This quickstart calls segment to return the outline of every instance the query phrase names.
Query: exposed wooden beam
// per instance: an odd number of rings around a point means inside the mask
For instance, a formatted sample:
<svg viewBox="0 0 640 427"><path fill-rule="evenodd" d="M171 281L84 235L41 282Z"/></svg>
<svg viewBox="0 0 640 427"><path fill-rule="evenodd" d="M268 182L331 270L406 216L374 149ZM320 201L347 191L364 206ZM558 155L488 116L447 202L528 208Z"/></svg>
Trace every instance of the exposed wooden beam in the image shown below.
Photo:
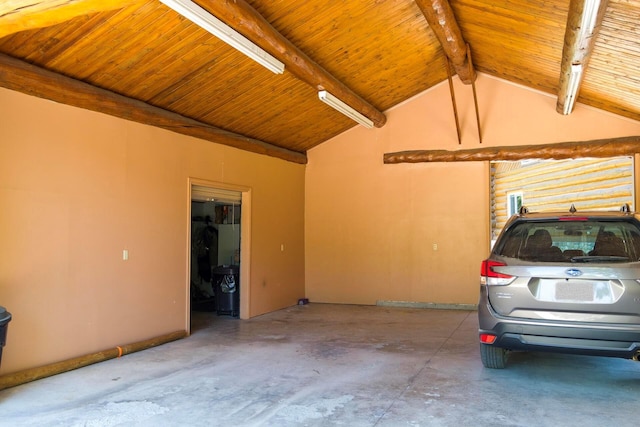
<svg viewBox="0 0 640 427"><path fill-rule="evenodd" d="M64 22L78 16L122 8L133 3L139 2L139 0L14 0L0 2L0 38L21 31L46 27Z"/></svg>
<svg viewBox="0 0 640 427"><path fill-rule="evenodd" d="M571 0L570 2L564 41L558 92L558 99L556 109L559 114L570 114L577 99L583 77L586 71L591 54L608 4L608 0Z"/></svg>
<svg viewBox="0 0 640 427"><path fill-rule="evenodd" d="M419 6L429 25L441 44L446 55L453 65L456 72L463 83L470 84L476 80L477 75L467 54L467 44L463 37L459 26L454 15L452 8L447 0L415 0L416 4Z"/></svg>
<svg viewBox="0 0 640 427"><path fill-rule="evenodd" d="M244 0L234 0L232 1L201 1L199 5L245 36L285 64L286 69L301 80L318 90L326 90L365 116L372 120L376 127L382 127L386 122L386 116L311 59L281 34L263 17Z"/></svg>
<svg viewBox="0 0 640 427"><path fill-rule="evenodd" d="M0 86L31 95L82 108L157 127L252 152L274 157L301 164L306 164L307 158L305 154L289 150L258 140L234 133L199 122L137 100L132 99L38 67L0 53Z"/></svg>
<svg viewBox="0 0 640 427"><path fill-rule="evenodd" d="M640 136L625 137L584 141L579 141L550 144L515 146L484 147L482 148L452 151L444 150L419 150L384 153L383 160L385 164L433 162L491 161L515 161L529 159L567 159L587 157L601 158L605 157L626 156L640 153Z"/></svg>

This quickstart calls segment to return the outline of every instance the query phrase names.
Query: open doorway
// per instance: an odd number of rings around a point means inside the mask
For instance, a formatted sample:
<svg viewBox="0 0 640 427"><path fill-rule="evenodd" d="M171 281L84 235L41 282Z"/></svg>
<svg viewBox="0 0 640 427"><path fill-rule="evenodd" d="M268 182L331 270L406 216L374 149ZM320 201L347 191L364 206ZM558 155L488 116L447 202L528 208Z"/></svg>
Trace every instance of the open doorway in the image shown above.
<svg viewBox="0 0 640 427"><path fill-rule="evenodd" d="M190 227L190 306L191 329L212 321L218 316L240 317L240 278L241 248L242 192L193 184L191 188Z"/></svg>

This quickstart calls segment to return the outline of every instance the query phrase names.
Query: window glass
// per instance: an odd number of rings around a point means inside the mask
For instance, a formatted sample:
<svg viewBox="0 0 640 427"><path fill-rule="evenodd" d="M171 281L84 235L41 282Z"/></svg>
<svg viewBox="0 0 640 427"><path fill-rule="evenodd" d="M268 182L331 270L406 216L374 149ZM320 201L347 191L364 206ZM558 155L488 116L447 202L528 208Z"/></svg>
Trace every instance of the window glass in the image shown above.
<svg viewBox="0 0 640 427"><path fill-rule="evenodd" d="M516 224L506 231L496 250L499 255L533 261L564 262L608 262L637 260L640 255L640 232L634 223L626 221L551 221L547 222L522 222Z"/></svg>
<svg viewBox="0 0 640 427"><path fill-rule="evenodd" d="M513 215L518 213L523 204L523 196L521 192L508 193L507 204L507 217L511 217Z"/></svg>

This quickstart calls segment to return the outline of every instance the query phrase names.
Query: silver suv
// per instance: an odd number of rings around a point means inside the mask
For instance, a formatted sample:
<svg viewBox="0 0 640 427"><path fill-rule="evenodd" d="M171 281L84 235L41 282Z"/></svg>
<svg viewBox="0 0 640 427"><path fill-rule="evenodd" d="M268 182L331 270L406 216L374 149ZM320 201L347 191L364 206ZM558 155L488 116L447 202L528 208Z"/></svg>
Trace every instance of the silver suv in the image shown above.
<svg viewBox="0 0 640 427"><path fill-rule="evenodd" d="M481 360L486 368L504 368L510 350L544 351L625 358L639 360L640 354L640 216L630 212L627 205L618 212L577 212L572 205L568 213L530 213L524 208L509 220L498 238L490 255L481 265L481 287L478 311Z"/></svg>

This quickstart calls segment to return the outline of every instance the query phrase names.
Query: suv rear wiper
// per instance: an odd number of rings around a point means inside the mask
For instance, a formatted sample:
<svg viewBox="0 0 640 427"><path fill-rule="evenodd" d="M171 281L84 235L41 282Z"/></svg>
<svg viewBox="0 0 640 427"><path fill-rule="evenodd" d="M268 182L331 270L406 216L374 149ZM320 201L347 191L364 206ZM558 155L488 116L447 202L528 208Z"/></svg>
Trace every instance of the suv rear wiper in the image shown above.
<svg viewBox="0 0 640 427"><path fill-rule="evenodd" d="M617 262L628 262L630 257L620 256L605 256L599 255L597 256L577 256L570 258L570 261L576 263L589 263L594 262L594 263Z"/></svg>

